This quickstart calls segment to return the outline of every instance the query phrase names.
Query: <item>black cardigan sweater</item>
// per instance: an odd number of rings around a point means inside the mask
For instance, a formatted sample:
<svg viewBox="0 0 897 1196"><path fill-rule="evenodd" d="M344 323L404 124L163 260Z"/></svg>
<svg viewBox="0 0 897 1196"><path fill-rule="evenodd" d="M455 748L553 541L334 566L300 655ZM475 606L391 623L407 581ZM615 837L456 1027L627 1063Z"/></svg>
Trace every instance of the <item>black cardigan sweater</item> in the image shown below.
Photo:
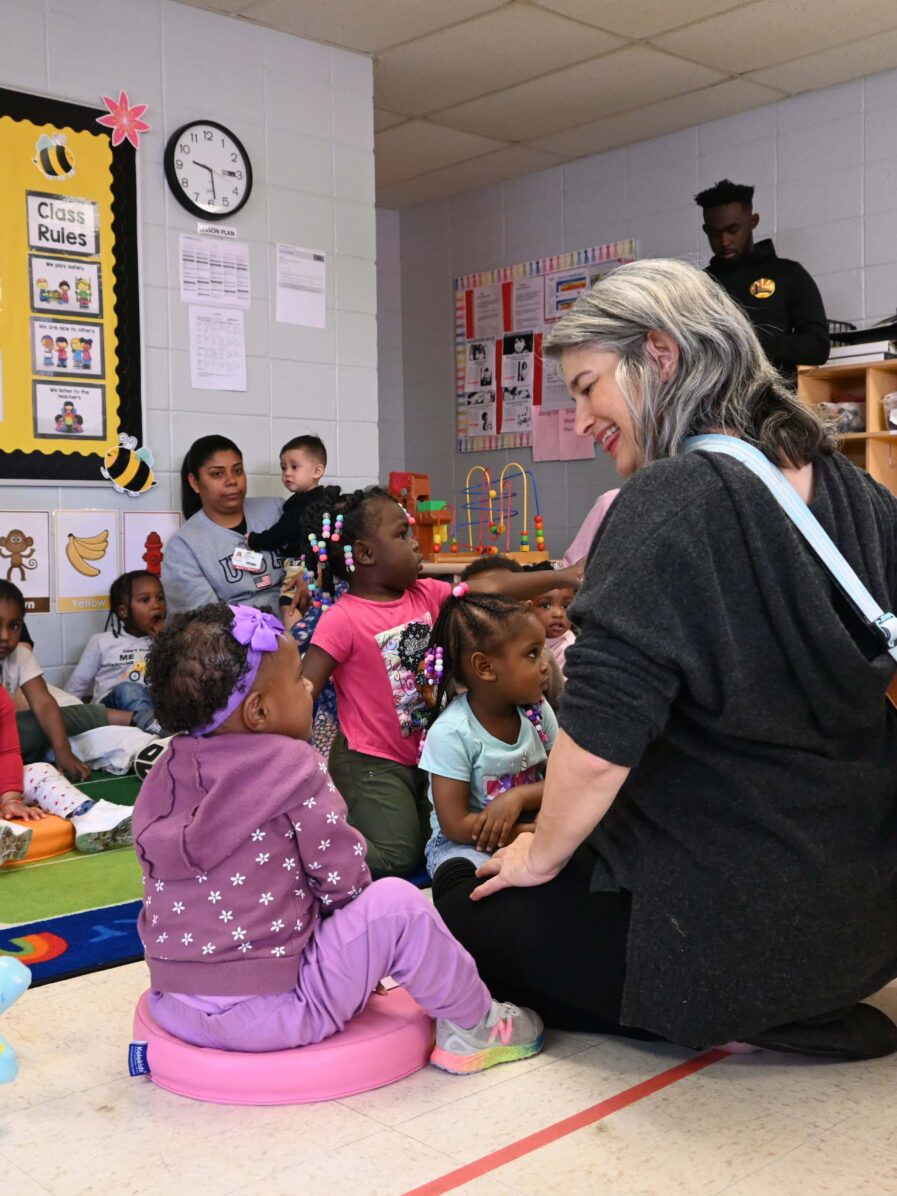
<svg viewBox="0 0 897 1196"><path fill-rule="evenodd" d="M763 484L735 460L698 452L644 467L623 488L593 543L583 588L570 611L581 632L566 656L568 680L559 723L581 747L633 771L589 841L597 855L592 888L633 893L622 1021L696 1047L749 1037L760 1029L833 1010L867 996L897 974L897 717L884 698L894 667L882 644L836 596L829 577ZM886 610L897 600L897 500L839 455L816 461L813 512Z"/></svg>

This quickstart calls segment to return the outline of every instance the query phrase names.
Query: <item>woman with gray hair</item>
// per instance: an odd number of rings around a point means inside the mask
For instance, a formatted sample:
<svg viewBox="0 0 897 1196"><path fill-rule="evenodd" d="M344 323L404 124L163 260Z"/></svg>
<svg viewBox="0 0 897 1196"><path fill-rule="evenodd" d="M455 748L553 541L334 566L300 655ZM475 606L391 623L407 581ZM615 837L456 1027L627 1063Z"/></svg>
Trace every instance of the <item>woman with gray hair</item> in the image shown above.
<svg viewBox="0 0 897 1196"><path fill-rule="evenodd" d="M731 456L686 450L690 436L723 432L755 446L784 473L865 583L887 606L897 597L897 500L839 454L825 424L780 383L746 318L711 278L679 262L658 260L625 265L583 296L546 339L544 353L557 361L577 408L577 431L591 434L627 480L592 544L582 589L570 611L580 633L567 655L568 679L535 834L521 835L473 875L466 861L449 861L433 880L436 905L455 935L474 954L486 983L535 1008L555 1027L661 1037L697 1048L732 1040L850 1060L897 1051L897 1028L880 1010L858 1002L897 976L897 717L884 698L894 668L883 641L854 613L764 484Z"/></svg>

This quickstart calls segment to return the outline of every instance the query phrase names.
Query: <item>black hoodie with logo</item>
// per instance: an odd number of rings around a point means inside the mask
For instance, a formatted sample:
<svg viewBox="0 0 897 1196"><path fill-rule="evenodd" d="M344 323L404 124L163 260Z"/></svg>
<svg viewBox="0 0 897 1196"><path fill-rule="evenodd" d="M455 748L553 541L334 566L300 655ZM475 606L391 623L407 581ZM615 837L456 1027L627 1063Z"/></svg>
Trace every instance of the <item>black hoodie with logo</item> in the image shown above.
<svg viewBox="0 0 897 1196"><path fill-rule="evenodd" d="M829 353L828 324L820 292L811 276L798 262L777 257L772 241L765 239L755 244L751 252L732 264L716 256L712 258L706 270L744 310L753 324L765 353L787 382L793 385L798 365L820 365L826 361Z"/></svg>

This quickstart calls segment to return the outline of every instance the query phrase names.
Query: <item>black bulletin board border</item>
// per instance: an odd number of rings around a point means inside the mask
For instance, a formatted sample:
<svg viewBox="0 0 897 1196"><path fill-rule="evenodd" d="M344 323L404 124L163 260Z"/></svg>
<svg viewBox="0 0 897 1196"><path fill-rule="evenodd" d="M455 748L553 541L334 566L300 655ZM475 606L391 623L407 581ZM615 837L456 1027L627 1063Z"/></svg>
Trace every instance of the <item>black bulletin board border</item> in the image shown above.
<svg viewBox="0 0 897 1196"><path fill-rule="evenodd" d="M117 374L106 381L118 398L117 429L110 431L110 441L120 432L141 436L143 427L139 301L138 223L135 148L126 140L113 149L111 142L113 131L95 122L106 111L42 96L0 88L0 116L108 136L112 158L111 178L114 278L106 290L106 298L113 300L117 340ZM0 481L42 481L64 483L103 483L100 471L104 453L79 454L6 451L0 445ZM31 403L31 396L6 395L3 400Z"/></svg>

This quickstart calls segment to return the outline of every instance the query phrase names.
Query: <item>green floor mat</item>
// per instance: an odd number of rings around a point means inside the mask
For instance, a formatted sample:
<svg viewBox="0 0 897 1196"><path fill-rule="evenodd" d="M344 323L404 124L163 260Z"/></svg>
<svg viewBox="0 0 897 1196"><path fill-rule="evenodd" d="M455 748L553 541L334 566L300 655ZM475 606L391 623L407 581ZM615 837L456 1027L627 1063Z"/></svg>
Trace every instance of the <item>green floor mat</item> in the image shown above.
<svg viewBox="0 0 897 1196"><path fill-rule="evenodd" d="M0 872L0 925L12 925L142 898L142 877L140 864L131 846L89 855L73 851L60 856Z"/></svg>
<svg viewBox="0 0 897 1196"><path fill-rule="evenodd" d="M104 771L94 771L88 781L80 783L77 787L94 800L104 799L120 805L133 806L142 783L136 775L115 776Z"/></svg>

